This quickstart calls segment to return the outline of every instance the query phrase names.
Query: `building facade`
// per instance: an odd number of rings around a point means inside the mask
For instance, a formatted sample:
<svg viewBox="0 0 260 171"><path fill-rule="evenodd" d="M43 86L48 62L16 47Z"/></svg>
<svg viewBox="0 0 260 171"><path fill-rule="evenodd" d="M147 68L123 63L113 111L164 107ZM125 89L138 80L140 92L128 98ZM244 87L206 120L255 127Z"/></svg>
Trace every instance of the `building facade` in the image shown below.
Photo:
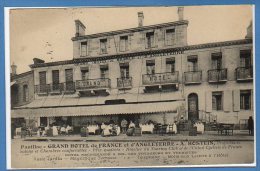
<svg viewBox="0 0 260 171"><path fill-rule="evenodd" d="M34 100L34 86L33 73L32 71L24 72L26 73L17 74L16 71L17 66L14 64L12 64L11 69L12 67L11 80L11 86L10 84L11 92L11 108L12 110L16 108L17 107L21 107L30 103ZM18 117L12 118L12 123L16 125L17 127L21 126L22 123L27 123L27 125L29 124L29 120L27 118L27 120L22 116L20 117Z"/></svg>
<svg viewBox="0 0 260 171"><path fill-rule="evenodd" d="M85 35L86 26L79 20L75 20L75 35L72 39L73 45L73 59L69 60L46 63L42 60L36 58L31 66L34 84L34 99L31 103L16 107L12 111L12 117L30 117L45 125L53 123L69 124L79 128L88 123L113 121L120 123L122 119L131 120L140 123L151 121L164 124L170 124L182 118L193 121L200 120L204 122L234 123L239 128L244 128L247 122L248 117L254 115L253 96L254 92L253 79L253 62L252 25L248 29L248 33L245 39L194 45L187 45L187 33L188 21L183 19L184 8L178 7L179 21L147 26L143 26L144 13L138 12L138 27L89 35Z"/></svg>

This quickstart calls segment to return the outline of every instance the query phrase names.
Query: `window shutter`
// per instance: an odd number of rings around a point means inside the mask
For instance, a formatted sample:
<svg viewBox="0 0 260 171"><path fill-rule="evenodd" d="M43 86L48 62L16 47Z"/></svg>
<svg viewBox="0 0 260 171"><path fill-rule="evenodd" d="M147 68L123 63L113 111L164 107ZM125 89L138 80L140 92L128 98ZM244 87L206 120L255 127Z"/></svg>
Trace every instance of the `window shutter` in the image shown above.
<svg viewBox="0 0 260 171"><path fill-rule="evenodd" d="M223 109L226 113L227 112L231 111L232 105L232 91L231 90L228 90L224 91L223 105Z"/></svg>
<svg viewBox="0 0 260 171"><path fill-rule="evenodd" d="M154 46L152 47L158 47L158 32L156 30L154 33Z"/></svg>
<svg viewBox="0 0 260 171"><path fill-rule="evenodd" d="M233 111L236 112L240 111L240 91L238 90L233 90Z"/></svg>
<svg viewBox="0 0 260 171"><path fill-rule="evenodd" d="M131 40L132 36L130 34L128 37L128 49L126 50L131 50Z"/></svg>
<svg viewBox="0 0 260 171"><path fill-rule="evenodd" d="M206 101L206 112L212 112L212 93L213 92L209 91L207 92L206 93L206 99L205 97Z"/></svg>
<svg viewBox="0 0 260 171"><path fill-rule="evenodd" d="M166 46L167 45L166 40L167 36L166 38L166 30L163 31L163 36L164 46Z"/></svg>

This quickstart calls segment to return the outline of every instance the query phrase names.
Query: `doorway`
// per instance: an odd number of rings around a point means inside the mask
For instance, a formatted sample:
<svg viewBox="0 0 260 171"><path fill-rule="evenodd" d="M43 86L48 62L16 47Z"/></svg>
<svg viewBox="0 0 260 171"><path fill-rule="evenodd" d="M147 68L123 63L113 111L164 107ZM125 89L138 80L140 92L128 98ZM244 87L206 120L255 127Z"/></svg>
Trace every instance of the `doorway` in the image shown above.
<svg viewBox="0 0 260 171"><path fill-rule="evenodd" d="M188 119L194 122L195 121L199 119L198 103L198 95L195 93L191 93L188 97Z"/></svg>

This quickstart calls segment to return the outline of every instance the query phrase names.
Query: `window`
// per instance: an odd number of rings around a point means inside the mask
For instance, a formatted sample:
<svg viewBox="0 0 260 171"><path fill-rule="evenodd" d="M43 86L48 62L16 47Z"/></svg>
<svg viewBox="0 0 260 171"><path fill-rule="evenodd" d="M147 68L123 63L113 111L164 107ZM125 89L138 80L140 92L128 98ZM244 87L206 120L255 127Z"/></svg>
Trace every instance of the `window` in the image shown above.
<svg viewBox="0 0 260 171"><path fill-rule="evenodd" d="M146 66L147 74L155 74L155 60L147 60L146 62Z"/></svg>
<svg viewBox="0 0 260 171"><path fill-rule="evenodd" d="M250 110L251 108L251 91L249 90L241 90L240 93L240 109L245 110Z"/></svg>
<svg viewBox="0 0 260 171"><path fill-rule="evenodd" d="M53 85L52 86L52 90L59 90L59 70L53 70L52 73L52 81Z"/></svg>
<svg viewBox="0 0 260 171"><path fill-rule="evenodd" d="M197 71L198 69L198 59L196 55L192 55L194 56L189 56L187 57L188 71L192 72L193 71Z"/></svg>
<svg viewBox="0 0 260 171"><path fill-rule="evenodd" d="M65 75L66 87L66 91L67 91L70 90L68 91L74 90L73 74L73 69L65 69Z"/></svg>
<svg viewBox="0 0 260 171"><path fill-rule="evenodd" d="M43 72L39 72L39 85L40 83L39 88L39 92L42 93L46 93L47 92L46 77L46 71L41 71Z"/></svg>
<svg viewBox="0 0 260 171"><path fill-rule="evenodd" d="M241 50L240 53L240 65L241 67L250 68L252 64L251 57L251 50Z"/></svg>
<svg viewBox="0 0 260 171"><path fill-rule="evenodd" d="M39 72L39 81L40 85L46 85L46 71L41 71L43 72Z"/></svg>
<svg viewBox="0 0 260 171"><path fill-rule="evenodd" d="M213 92L212 95L212 110L216 110L219 111L217 110L222 110L222 92Z"/></svg>
<svg viewBox="0 0 260 171"><path fill-rule="evenodd" d="M123 52L128 50L128 36L121 36L120 39L120 45L119 49L122 53Z"/></svg>
<svg viewBox="0 0 260 171"><path fill-rule="evenodd" d="M174 45L174 39L175 33L175 29L169 29L167 30L166 31L166 40L165 38L166 42L166 45L169 46Z"/></svg>
<svg viewBox="0 0 260 171"><path fill-rule="evenodd" d="M23 101L26 102L29 100L29 94L28 85L23 85Z"/></svg>
<svg viewBox="0 0 260 171"><path fill-rule="evenodd" d="M175 72L175 58L166 58L166 72L171 72L171 73Z"/></svg>
<svg viewBox="0 0 260 171"><path fill-rule="evenodd" d="M221 52L219 53L213 53L211 54L212 62L212 69L222 69L222 53Z"/></svg>
<svg viewBox="0 0 260 171"><path fill-rule="evenodd" d="M150 48L154 47L154 32L150 32L146 33L146 48Z"/></svg>
<svg viewBox="0 0 260 171"><path fill-rule="evenodd" d="M81 68L81 72L82 80L87 80L89 77L89 71L88 67L83 67L85 68Z"/></svg>
<svg viewBox="0 0 260 171"><path fill-rule="evenodd" d="M104 78L102 79L107 78L108 78L109 71L108 73L109 69L108 71L108 65L101 65L100 68L101 74L101 78Z"/></svg>
<svg viewBox="0 0 260 171"><path fill-rule="evenodd" d="M101 39L100 42L100 53L102 54L106 54L107 52L107 39Z"/></svg>
<svg viewBox="0 0 260 171"><path fill-rule="evenodd" d="M120 66L120 70L121 78L129 78L129 64L127 63L121 63Z"/></svg>
<svg viewBox="0 0 260 171"><path fill-rule="evenodd" d="M88 55L88 53L87 42L81 42L81 56L83 56L83 57Z"/></svg>

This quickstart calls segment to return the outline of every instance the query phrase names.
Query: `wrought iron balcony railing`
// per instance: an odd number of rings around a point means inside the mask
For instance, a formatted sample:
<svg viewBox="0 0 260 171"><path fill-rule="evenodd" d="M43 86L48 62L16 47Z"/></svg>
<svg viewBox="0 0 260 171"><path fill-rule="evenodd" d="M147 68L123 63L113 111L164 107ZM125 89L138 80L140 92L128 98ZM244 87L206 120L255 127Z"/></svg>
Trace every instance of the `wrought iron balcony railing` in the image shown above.
<svg viewBox="0 0 260 171"><path fill-rule="evenodd" d="M77 80L76 83L76 90L92 90L99 89L110 88L110 87L111 82L110 79L106 78L100 78L98 79L93 79L81 80Z"/></svg>
<svg viewBox="0 0 260 171"><path fill-rule="evenodd" d="M50 84L50 92L53 93L62 93L64 89L64 84L62 83L58 83L54 84Z"/></svg>
<svg viewBox="0 0 260 171"><path fill-rule="evenodd" d="M120 88L131 88L132 86L132 77L123 77L121 78L117 78L117 87Z"/></svg>
<svg viewBox="0 0 260 171"><path fill-rule="evenodd" d="M227 81L227 68L223 68L225 69L218 69L208 70L208 82L214 83L215 82L223 82Z"/></svg>
<svg viewBox="0 0 260 171"><path fill-rule="evenodd" d="M144 74L142 78L143 85L156 85L160 84L161 85L163 84L178 83L179 79L178 80L179 72L177 71L175 72L158 73L154 74Z"/></svg>
<svg viewBox="0 0 260 171"><path fill-rule="evenodd" d="M50 90L50 85L48 84L43 84L41 85L35 85L35 93L39 95L41 95L48 94Z"/></svg>
<svg viewBox="0 0 260 171"><path fill-rule="evenodd" d="M241 81L252 80L253 78L253 68L251 67L237 67L235 73L236 71L236 79L237 81Z"/></svg>
<svg viewBox="0 0 260 171"><path fill-rule="evenodd" d="M184 83L187 84L196 84L201 83L202 79L202 71L191 71L187 72L184 72Z"/></svg>
<svg viewBox="0 0 260 171"><path fill-rule="evenodd" d="M64 85L64 91L67 92L75 92L75 82L71 81L69 82L65 82Z"/></svg>

